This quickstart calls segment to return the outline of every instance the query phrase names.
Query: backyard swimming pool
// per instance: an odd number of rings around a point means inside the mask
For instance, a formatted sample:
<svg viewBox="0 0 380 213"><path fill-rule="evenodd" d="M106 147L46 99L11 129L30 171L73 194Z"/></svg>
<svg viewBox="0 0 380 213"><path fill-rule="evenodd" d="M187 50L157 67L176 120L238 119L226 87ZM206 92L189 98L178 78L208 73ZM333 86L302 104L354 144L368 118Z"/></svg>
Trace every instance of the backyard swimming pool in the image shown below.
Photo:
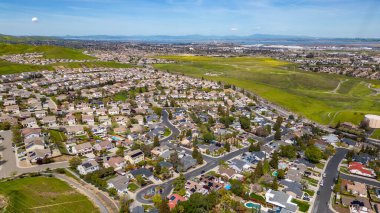
<svg viewBox="0 0 380 213"><path fill-rule="evenodd" d="M251 208L259 209L260 208L260 204L254 203L250 201L248 202L247 202L244 204L246 208L253 209Z"/></svg>

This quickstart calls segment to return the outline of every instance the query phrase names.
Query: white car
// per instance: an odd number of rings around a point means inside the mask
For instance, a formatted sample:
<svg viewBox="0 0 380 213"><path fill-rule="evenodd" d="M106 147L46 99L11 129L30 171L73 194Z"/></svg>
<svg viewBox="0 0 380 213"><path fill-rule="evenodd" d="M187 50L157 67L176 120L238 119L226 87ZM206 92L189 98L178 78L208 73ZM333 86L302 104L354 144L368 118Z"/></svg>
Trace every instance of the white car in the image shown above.
<svg viewBox="0 0 380 213"><path fill-rule="evenodd" d="M323 175L324 179L326 177L326 173L324 173Z"/></svg>
<svg viewBox="0 0 380 213"><path fill-rule="evenodd" d="M323 186L323 179L320 183L320 186Z"/></svg>

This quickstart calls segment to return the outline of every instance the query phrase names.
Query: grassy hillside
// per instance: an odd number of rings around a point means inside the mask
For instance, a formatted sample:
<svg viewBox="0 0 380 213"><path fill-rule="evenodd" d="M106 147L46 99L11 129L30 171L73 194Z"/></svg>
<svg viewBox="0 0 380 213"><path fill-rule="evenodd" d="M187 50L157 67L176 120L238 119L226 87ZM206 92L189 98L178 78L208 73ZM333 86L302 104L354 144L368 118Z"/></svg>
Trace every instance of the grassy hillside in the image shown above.
<svg viewBox="0 0 380 213"><path fill-rule="evenodd" d="M26 178L4 182L0 182L0 195L5 196L8 204L4 212L57 212L55 213L64 212L98 212L98 210L90 201L87 197L81 194L62 181L55 178L41 177L34 177L32 178Z"/></svg>
<svg viewBox="0 0 380 213"><path fill-rule="evenodd" d="M177 73L182 73L196 77L203 77L210 80L221 81L241 87L251 91L289 110L313 120L325 124L333 124L339 121L348 121L358 124L363 118L366 113L380 114L380 95L374 96L374 91L368 87L369 84L380 85L380 81L372 81L368 80L351 78L343 76L309 72L298 71L293 64L267 58L240 57L236 58L204 57L196 56L165 56L165 58L177 61L179 63L171 64L159 64L154 66L159 69ZM215 74L218 76L211 76L206 74L209 73Z"/></svg>
<svg viewBox="0 0 380 213"><path fill-rule="evenodd" d="M24 72L33 72L43 70L52 70L54 69L50 66L31 65L27 64L23 64L13 63L2 60L0 60L0 75L7 74L12 74Z"/></svg>
<svg viewBox="0 0 380 213"><path fill-rule="evenodd" d="M28 53L35 52L43 53L44 57L44 58L63 59L73 59L78 60L91 59L95 59L92 57L84 54L79 50L67 48L56 46L38 46L22 44L10 44L0 43L0 55Z"/></svg>

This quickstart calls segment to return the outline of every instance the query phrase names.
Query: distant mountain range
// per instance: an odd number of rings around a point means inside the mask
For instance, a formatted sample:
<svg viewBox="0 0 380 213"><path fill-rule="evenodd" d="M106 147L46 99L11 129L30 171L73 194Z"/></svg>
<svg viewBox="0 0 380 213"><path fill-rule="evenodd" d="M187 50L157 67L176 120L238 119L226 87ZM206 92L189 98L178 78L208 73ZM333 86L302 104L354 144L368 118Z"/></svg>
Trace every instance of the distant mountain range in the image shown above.
<svg viewBox="0 0 380 213"><path fill-rule="evenodd" d="M113 41L126 41L149 42L179 43L184 42L188 43L195 42L225 42L248 43L246 44L255 43L279 43L283 44L308 43L363 43L380 42L380 38L321 38L306 36L277 35L265 34L256 34L245 36L237 36L229 35L225 36L211 35L183 35L179 36L161 35L153 35L149 36L141 35L126 36L120 35L98 35L76 36L67 35L65 36L17 36L1 35L0 33L0 41L13 41L18 42L44 40L57 40L61 39L70 40L82 40Z"/></svg>

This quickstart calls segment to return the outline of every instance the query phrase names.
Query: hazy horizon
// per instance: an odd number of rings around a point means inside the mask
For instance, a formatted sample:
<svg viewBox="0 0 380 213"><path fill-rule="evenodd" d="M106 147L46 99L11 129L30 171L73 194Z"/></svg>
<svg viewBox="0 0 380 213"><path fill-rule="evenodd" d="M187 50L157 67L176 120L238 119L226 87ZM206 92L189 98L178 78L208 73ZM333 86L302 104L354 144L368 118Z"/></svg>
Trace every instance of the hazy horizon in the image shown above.
<svg viewBox="0 0 380 213"><path fill-rule="evenodd" d="M37 1L19 0L3 0L0 4L0 27L3 34L20 36L25 35L54 36L89 36L96 35L119 36L156 36L161 35L176 36L193 35L216 36L246 36L254 34L286 35L293 36L306 36L322 38L380 38L380 1L374 0L282 0L193 0L124 0L41 0Z"/></svg>

